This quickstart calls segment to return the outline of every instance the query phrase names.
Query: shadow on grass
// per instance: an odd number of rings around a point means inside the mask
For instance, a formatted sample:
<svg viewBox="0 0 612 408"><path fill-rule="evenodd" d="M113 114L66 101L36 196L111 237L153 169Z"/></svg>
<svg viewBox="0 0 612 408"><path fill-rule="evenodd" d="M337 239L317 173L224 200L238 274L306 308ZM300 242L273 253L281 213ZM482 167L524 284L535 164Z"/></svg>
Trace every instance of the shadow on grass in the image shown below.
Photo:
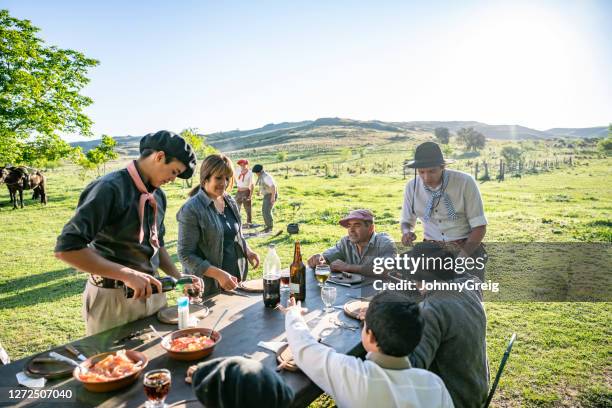
<svg viewBox="0 0 612 408"><path fill-rule="evenodd" d="M86 275L75 271L73 268L66 268L64 269L56 270L22 277L20 278L12 279L4 283L0 284L0 293L4 293L10 291L16 291L20 292L26 290L32 286L36 286L46 282L50 282L70 276L76 276L85 279Z"/></svg>
<svg viewBox="0 0 612 408"><path fill-rule="evenodd" d="M35 275L14 280L0 286L0 292L5 292L9 290L18 292L16 294L0 299L0 309L9 309L23 307L52 302L81 293L84 288L86 280L86 275L77 273L71 268L68 268ZM29 287L46 282L51 282L74 274L74 279L69 280L65 280L29 290Z"/></svg>

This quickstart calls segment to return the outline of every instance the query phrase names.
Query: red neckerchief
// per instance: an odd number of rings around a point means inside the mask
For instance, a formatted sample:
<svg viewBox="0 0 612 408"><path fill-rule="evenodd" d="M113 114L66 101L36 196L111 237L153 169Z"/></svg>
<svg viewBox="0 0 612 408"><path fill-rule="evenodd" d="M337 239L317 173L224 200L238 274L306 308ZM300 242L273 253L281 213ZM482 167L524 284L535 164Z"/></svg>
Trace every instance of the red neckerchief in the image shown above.
<svg viewBox="0 0 612 408"><path fill-rule="evenodd" d="M157 224L157 203L154 197L153 193L149 193L136 168L134 161L132 161L127 167L128 172L132 179L136 187L141 194L140 196L138 213L139 213L140 224L139 243L142 243L144 236L144 230L143 226L145 202L146 204L147 200L153 209L154 215L154 222L150 230L150 242L155 252L160 248L158 237Z"/></svg>
<svg viewBox="0 0 612 408"><path fill-rule="evenodd" d="M244 181L245 177L249 170L248 169L247 167L246 169L242 170L239 176L238 177L239 182L240 180Z"/></svg>

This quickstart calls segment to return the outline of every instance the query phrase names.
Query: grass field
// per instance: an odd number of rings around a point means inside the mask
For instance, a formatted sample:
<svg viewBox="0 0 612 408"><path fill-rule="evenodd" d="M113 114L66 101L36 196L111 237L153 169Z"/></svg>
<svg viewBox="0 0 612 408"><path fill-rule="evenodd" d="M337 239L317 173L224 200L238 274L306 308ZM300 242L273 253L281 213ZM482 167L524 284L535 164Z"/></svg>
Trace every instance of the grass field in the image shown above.
<svg viewBox="0 0 612 408"><path fill-rule="evenodd" d="M494 401L496 406L576 406L591 407L612 406L612 375L611 368L612 308L610 303L515 303L486 303L488 319L488 349L491 371L495 372L511 333L517 331L518 339ZM54 258L53 251L56 236L74 211L79 194L88 181L80 179L76 167L66 166L48 172L49 203L45 208L29 200L24 210L11 210L4 187L0 197L0 341L12 358L16 359L83 336L85 328L80 316L81 298L85 277ZM399 240L398 218L405 183L399 166L410 143L389 144L364 158L344 152L319 153L309 157L290 151L287 163L274 163L274 154L269 152L258 157L272 172L280 186L280 197L276 212L276 229L283 229L287 222L300 221L300 236L306 254L318 252L333 244L344 232L336 223L348 209L366 207L373 210L377 218L377 230L387 232ZM489 223L486 241L493 242L612 242L612 159L592 158L577 160L577 165L519 178L508 177L503 183L493 181L480 184ZM168 196L166 244L175 261L177 225L174 215L187 196L188 189L178 182L164 188ZM284 233L275 239L254 239L249 242L264 258L267 243L275 243L284 266L290 262L294 237ZM382 160L393 164L393 168L385 174L348 174L345 168L363 165L368 168ZM343 163L345 170L326 178L311 168L324 162ZM255 201L255 221L261 222L260 201ZM321 398L317 405L331 405L330 399ZM284 166L290 166L289 177L285 178ZM464 160L456 166L466 168Z"/></svg>

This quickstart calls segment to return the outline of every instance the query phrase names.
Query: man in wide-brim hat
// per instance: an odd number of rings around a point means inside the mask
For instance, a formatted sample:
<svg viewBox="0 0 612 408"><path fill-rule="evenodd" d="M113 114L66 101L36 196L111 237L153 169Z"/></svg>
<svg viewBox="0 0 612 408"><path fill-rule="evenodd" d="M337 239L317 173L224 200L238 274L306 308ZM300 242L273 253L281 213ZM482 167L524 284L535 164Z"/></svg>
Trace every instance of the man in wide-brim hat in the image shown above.
<svg viewBox="0 0 612 408"><path fill-rule="evenodd" d="M439 146L433 142L424 142L416 148L414 159L406 165L415 169L415 178L406 184L401 217L402 244L411 246L416 237L414 231L417 218L424 224L424 240L454 245L459 251L459 257L473 257L484 256L484 250L481 244L486 232L487 221L480 192L474 178L468 173L447 169L446 165L454 162L444 158ZM484 269L468 271L484 280Z"/></svg>

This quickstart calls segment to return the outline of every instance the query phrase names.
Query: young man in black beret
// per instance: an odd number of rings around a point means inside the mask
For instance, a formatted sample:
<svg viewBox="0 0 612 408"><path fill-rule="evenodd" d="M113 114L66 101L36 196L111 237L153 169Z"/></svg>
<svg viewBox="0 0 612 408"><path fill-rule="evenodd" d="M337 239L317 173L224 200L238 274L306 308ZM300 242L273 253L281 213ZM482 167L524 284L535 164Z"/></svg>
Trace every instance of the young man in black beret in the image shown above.
<svg viewBox="0 0 612 408"><path fill-rule="evenodd" d="M164 246L166 197L160 186L179 178L187 179L192 176L196 163L196 157L191 147L178 135L167 130L144 136L140 142L140 155L138 159L130 162L127 168L110 173L89 184L82 193L74 216L64 227L57 239L55 250L56 257L79 270L90 274L83 296L83 314L87 328L87 336L154 314L167 304L158 278L158 269L175 278L181 277ZM134 290L134 297L129 299L124 296L124 285ZM193 283L200 287L201 282L195 277ZM152 286L157 287L157 294L152 294Z"/></svg>
<svg viewBox="0 0 612 408"><path fill-rule="evenodd" d="M259 361L237 356L232 357L221 357L192 366L188 369L186 381L192 383L193 391L200 402L206 407L241 408L280 408L289 407L294 397L294 393L278 374L262 365Z"/></svg>
<svg viewBox="0 0 612 408"><path fill-rule="evenodd" d="M262 214L265 224L264 233L271 232L273 228L273 218L272 211L278 196L278 191L277 186L272 176L266 172L261 164L256 164L252 170L258 177L257 184L259 187L259 194L263 195L262 202Z"/></svg>

